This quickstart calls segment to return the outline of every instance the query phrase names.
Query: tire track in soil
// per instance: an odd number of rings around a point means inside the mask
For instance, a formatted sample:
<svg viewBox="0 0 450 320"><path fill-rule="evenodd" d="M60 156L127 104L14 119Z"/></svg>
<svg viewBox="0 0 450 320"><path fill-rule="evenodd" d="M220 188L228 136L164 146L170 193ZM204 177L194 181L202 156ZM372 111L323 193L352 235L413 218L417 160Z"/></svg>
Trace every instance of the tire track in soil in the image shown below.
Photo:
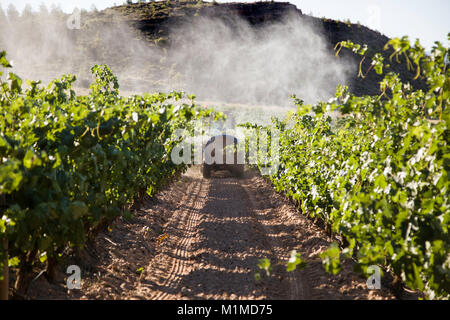
<svg viewBox="0 0 450 320"><path fill-rule="evenodd" d="M174 199L179 199L179 204L166 225L165 232L170 236L158 248L159 252L152 260L136 285L136 293L131 297L162 300L167 299L263 299L384 299L393 297L384 291L379 293L367 290L365 286L365 279L351 271L351 262L343 262L344 270L337 276L328 275L323 269L318 255L325 250L331 242L325 234L304 217L298 214L296 208L271 188L263 178L253 172L246 172L244 179L237 179L224 172L215 172L210 179L202 179L199 168L191 168L184 195L173 195ZM290 251L296 249L308 265L304 270L286 271L286 265ZM261 272L262 280L256 281L254 277L258 261L261 257L270 259L273 271L269 277Z"/></svg>
<svg viewBox="0 0 450 320"><path fill-rule="evenodd" d="M204 180L209 186L208 200L201 212L203 216L198 232L199 240L197 247L195 265L191 274L183 280L183 297L193 299L259 299L267 297L255 281L253 276L258 258L261 258L271 253L267 249L269 245L265 238L261 236L263 232L252 216L250 208L245 192L237 179L224 176L213 177L209 180Z"/></svg>
<svg viewBox="0 0 450 320"><path fill-rule="evenodd" d="M169 236L168 240L163 241L160 246L161 253L158 254L149 265L146 271L141 278L137 286L137 290L149 293L148 299L161 300L175 298L179 288L179 284L182 277L189 273L191 267L189 263L190 251L195 238L196 228L199 222L199 216L198 211L203 206L207 186L199 180L195 180L190 184L180 202L180 208L174 212L165 229L165 231Z"/></svg>
<svg viewBox="0 0 450 320"><path fill-rule="evenodd" d="M262 226L266 234L276 235L271 240L272 244L271 247L272 255L279 258L287 255L284 251L289 249L289 245L284 244L280 238L276 236L277 232L273 230L269 225L264 223L264 216L267 216L267 212L264 211L268 208L271 214L273 214L272 204L267 205L266 200L268 199L257 198L255 192L248 192L252 189L247 180L244 189L253 209L255 218ZM287 272L279 267L282 276L283 286L288 288L288 294L283 298L291 300L306 299L310 296L307 284L300 273L296 270L291 272ZM285 259L284 263L288 262Z"/></svg>
<svg viewBox="0 0 450 320"><path fill-rule="evenodd" d="M153 260L147 269L137 288L138 296L153 299L304 299L310 294L306 287L306 283L297 271L287 273L285 267L289 254L290 244L280 238L280 234L286 234L290 230L279 231L290 227L277 220L276 211L266 199L258 199L258 191L251 188L252 180L232 178L227 172L218 172L210 179L203 179L197 174L181 201L187 203L174 212L166 228L169 238L160 248L161 252ZM260 258L269 258L274 265L274 274L268 277L263 274L262 281L256 281L254 277L257 270L256 266ZM269 215L266 208L270 209Z"/></svg>

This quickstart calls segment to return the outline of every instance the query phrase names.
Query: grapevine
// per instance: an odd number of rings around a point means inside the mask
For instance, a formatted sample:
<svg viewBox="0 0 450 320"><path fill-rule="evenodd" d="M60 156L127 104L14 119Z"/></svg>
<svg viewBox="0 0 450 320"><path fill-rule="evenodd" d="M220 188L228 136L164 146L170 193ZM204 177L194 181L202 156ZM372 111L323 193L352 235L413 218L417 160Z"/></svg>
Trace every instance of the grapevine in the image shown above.
<svg viewBox="0 0 450 320"><path fill-rule="evenodd" d="M397 74L388 72L380 83L380 94L376 96L357 96L350 94L347 87L339 86L334 99L312 105L305 105L302 100L294 96L298 110L282 121L275 119L272 125L281 131L280 169L269 178L275 189L298 202L303 213L324 220L340 238L340 248L334 244L323 256L324 267L331 273L339 272L341 257L353 257L361 271L369 275L368 266L379 265L395 275L411 288L425 292L428 298L448 298L450 293L450 241L448 228L450 220L449 185L450 163L448 139L449 133L450 112L448 107L450 98L450 75L448 60L450 50L437 42L428 56L418 41L413 45L405 38L388 41L386 48L392 47L394 52L389 59L404 63L416 71L416 78L420 77L427 81L428 91L413 90L409 83L402 83ZM348 48L366 58L367 47L346 41L337 45L336 49ZM381 54L375 54L371 66L379 75L386 69ZM367 73L359 69L360 77Z"/></svg>
<svg viewBox="0 0 450 320"><path fill-rule="evenodd" d="M6 268L4 261L8 257L8 265L17 271L15 290L22 295L26 293L33 267L37 264L46 263L46 275L49 280L53 280L55 267L63 255L74 248L81 248L89 237L93 237L99 230L119 216L131 218L129 208L133 201L146 193L151 196L172 177L187 168L186 164L175 165L170 159L171 150L179 141L172 135L177 128L192 130L190 121L208 116L214 111L197 108L192 100L189 104L183 102L183 93L173 92L120 97L118 80L108 67L98 65L91 68L95 79L90 88L90 94L83 96L76 95L72 87L77 77L69 75L53 81L45 88L38 82L28 81L25 88L20 77L11 72L5 81L0 71L0 174L0 244L4 243L0 252L0 268ZM4 52L0 52L0 64L3 69L11 67Z"/></svg>

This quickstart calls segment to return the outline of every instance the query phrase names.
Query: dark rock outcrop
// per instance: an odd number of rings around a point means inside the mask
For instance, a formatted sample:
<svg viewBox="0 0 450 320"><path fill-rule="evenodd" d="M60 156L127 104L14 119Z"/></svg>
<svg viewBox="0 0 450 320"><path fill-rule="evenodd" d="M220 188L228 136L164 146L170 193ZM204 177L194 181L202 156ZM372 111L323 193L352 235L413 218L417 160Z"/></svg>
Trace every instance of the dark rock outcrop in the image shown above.
<svg viewBox="0 0 450 320"><path fill-rule="evenodd" d="M125 13L126 20L141 31L150 36L167 36L172 28L191 21L197 17L204 17L218 19L231 23L237 19L241 19L256 27L257 26L267 23L280 21L288 15L294 15L301 16L302 12L294 5L287 2L280 3L276 2L240 3L227 3L219 4L205 3L202 5L187 5L183 2L176 2L171 2L161 10L156 9L152 10L152 16L148 17L138 16ZM139 4L132 5L138 10L145 10L144 6L151 7L151 3ZM121 7L116 7L116 10L122 13ZM152 8L157 8L154 4Z"/></svg>

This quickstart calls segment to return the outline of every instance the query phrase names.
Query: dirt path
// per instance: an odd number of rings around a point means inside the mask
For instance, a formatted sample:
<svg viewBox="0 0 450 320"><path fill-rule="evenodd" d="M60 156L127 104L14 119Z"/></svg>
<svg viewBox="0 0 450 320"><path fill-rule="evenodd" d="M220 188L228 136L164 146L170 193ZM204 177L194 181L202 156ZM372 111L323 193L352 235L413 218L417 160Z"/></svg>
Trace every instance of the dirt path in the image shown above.
<svg viewBox="0 0 450 320"><path fill-rule="evenodd" d="M305 298L295 284L298 282L279 284L277 280L272 283L271 290L266 290L254 280L255 267L259 259L265 257L276 259L281 249L280 244L267 236L268 232L258 220L253 201L241 181L233 178L216 176L209 180L193 179L179 209L175 211L165 230L170 237L161 246L161 251L151 262L135 291L147 293L150 299L258 299L270 297L277 298Z"/></svg>
<svg viewBox="0 0 450 320"><path fill-rule="evenodd" d="M323 231L297 212L296 208L279 195L259 176L248 171L243 179L235 179L225 172L216 172L208 181L201 177L199 168L191 168L181 179L136 212L132 222L119 221L113 229L100 235L98 241L88 249L83 261L78 261L83 271L82 290L65 291L63 273L60 282L52 285L41 279L37 280L31 290L31 297L39 298L100 299L389 299L394 297L386 290L367 290L364 278L352 271L352 261L345 261L341 273L336 276L329 275L324 270L318 255L326 249L330 243ZM287 272L285 265L289 257L289 251L296 249L308 265L305 269ZM258 261L261 257L270 259L273 267L272 275L267 276L263 272L261 281L254 280ZM167 238L161 241L156 240L162 234L167 234Z"/></svg>

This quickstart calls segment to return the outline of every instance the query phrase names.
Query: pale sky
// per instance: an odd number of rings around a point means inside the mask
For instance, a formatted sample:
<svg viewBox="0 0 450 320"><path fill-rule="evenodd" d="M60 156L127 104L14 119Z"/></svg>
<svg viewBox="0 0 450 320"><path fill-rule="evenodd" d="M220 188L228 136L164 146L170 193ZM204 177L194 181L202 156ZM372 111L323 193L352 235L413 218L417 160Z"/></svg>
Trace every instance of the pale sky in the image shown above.
<svg viewBox="0 0 450 320"><path fill-rule="evenodd" d="M438 40L448 46L447 35L450 31L450 0L444 0L363 0L290 0L294 4L305 13L320 17L344 20L349 19L354 23L359 22L390 37L400 37L407 34L412 41L418 38L427 49L431 48L433 42ZM27 2L36 8L43 2L48 6L52 4L60 5L65 12L72 12L75 7L90 9L93 4L100 10L115 4L123 4L124 0L25 0L0 0L0 4L5 11L11 2L21 11ZM221 3L229 1L216 0Z"/></svg>

